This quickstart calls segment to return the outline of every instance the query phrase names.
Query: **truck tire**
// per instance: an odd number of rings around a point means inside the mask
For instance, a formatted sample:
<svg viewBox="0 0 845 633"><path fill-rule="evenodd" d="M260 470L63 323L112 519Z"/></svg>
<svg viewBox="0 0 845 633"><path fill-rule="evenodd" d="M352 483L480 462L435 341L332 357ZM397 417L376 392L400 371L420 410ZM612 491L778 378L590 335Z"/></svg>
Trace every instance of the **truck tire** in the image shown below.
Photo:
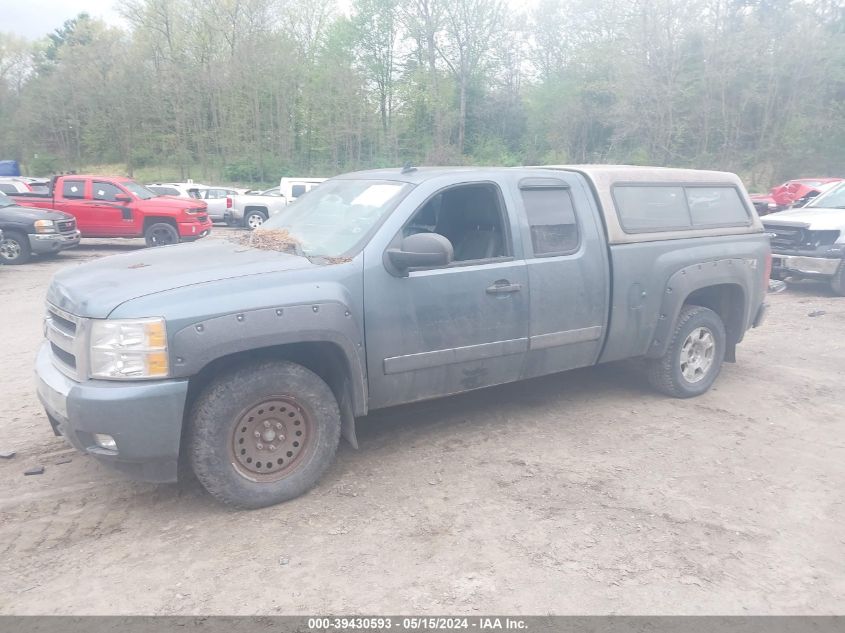
<svg viewBox="0 0 845 633"><path fill-rule="evenodd" d="M11 265L24 264L28 262L31 258L31 247L28 237L24 234L14 231L5 231L3 239L0 243L0 262Z"/></svg>
<svg viewBox="0 0 845 633"><path fill-rule="evenodd" d="M840 264L836 272L830 280L830 285L834 293L839 296L845 296L845 260Z"/></svg>
<svg viewBox="0 0 845 633"><path fill-rule="evenodd" d="M339 442L341 423L339 408L331 389L319 376L300 365L285 361L264 361L244 365L214 379L197 398L190 412L188 454L193 472L208 492L223 503L243 508L259 508L279 503L299 496L315 485L332 461Z"/></svg>
<svg viewBox="0 0 845 633"><path fill-rule="evenodd" d="M267 214L260 210L254 209L245 211L243 222L244 222L244 227L253 230L263 224L267 219Z"/></svg>
<svg viewBox="0 0 845 633"><path fill-rule="evenodd" d="M680 313L668 348L663 356L648 362L648 379L652 386L660 392L678 398L694 397L705 393L712 385L720 371L726 348L726 332L721 318L713 311L707 308L693 305L685 305Z"/></svg>
<svg viewBox="0 0 845 633"><path fill-rule="evenodd" d="M153 223L145 230L144 235L147 247L163 246L165 245L178 244L180 240L178 232L174 226L165 222Z"/></svg>

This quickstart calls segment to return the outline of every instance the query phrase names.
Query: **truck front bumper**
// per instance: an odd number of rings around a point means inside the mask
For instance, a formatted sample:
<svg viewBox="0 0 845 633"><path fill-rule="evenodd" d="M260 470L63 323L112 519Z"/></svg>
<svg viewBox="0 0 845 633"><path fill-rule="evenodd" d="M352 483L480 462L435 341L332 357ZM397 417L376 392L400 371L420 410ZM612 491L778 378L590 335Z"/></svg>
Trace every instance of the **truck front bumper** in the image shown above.
<svg viewBox="0 0 845 633"><path fill-rule="evenodd" d="M834 275L842 262L841 258L814 257L808 256L784 255L774 253L772 260L772 269L776 273L786 276L798 274L799 275L811 277L830 277Z"/></svg>
<svg viewBox="0 0 845 633"><path fill-rule="evenodd" d="M77 230L71 233L57 234L32 234L28 236L32 252L40 254L56 252L77 246L81 238L81 232Z"/></svg>
<svg viewBox="0 0 845 633"><path fill-rule="evenodd" d="M68 378L53 366L49 344L45 342L40 349L36 361L36 376L38 396L46 411L54 432L78 450L89 455L137 480L161 483L177 481L178 462L184 410L188 387L188 380L175 380L132 382L117 382L94 380L79 383ZM105 448L97 443L95 434L109 435L115 440L116 448Z"/></svg>

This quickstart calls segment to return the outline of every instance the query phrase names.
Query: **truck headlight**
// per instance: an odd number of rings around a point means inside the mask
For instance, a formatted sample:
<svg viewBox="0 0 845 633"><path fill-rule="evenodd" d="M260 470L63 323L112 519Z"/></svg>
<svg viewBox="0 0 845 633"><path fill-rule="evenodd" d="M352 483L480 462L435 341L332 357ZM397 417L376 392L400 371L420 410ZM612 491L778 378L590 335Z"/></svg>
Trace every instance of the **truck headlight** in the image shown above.
<svg viewBox="0 0 845 633"><path fill-rule="evenodd" d="M35 232L38 234L49 234L58 232L54 221L50 220L45 220L37 220L34 222Z"/></svg>
<svg viewBox="0 0 845 633"><path fill-rule="evenodd" d="M91 374L92 378L113 379L142 379L167 377L169 372L166 329L164 320L160 318L149 318L133 320L93 320L91 329L90 358Z"/></svg>

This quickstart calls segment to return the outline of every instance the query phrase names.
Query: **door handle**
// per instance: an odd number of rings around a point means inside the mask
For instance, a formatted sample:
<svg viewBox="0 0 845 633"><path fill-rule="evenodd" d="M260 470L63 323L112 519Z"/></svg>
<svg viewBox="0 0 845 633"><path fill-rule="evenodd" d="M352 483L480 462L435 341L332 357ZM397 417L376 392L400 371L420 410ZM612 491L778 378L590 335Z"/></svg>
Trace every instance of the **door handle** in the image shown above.
<svg viewBox="0 0 845 633"><path fill-rule="evenodd" d="M513 284L505 280L499 280L492 285L486 288L486 293L495 295L498 294L507 294L521 291L522 285L517 283Z"/></svg>

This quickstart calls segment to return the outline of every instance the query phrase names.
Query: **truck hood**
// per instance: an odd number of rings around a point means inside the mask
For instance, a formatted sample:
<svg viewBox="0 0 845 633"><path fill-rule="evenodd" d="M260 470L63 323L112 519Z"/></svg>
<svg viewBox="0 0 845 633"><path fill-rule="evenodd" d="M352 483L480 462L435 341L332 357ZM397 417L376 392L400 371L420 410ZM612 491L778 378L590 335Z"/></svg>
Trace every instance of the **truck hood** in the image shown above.
<svg viewBox="0 0 845 633"><path fill-rule="evenodd" d="M158 196L146 200L140 201L146 211L158 209L164 210L179 211L186 209L205 209L207 205L203 200L197 199L180 198L173 196Z"/></svg>
<svg viewBox="0 0 845 633"><path fill-rule="evenodd" d="M776 225L795 226L812 230L838 230L845 231L845 209L804 207L767 215L762 218L764 225Z"/></svg>
<svg viewBox="0 0 845 633"><path fill-rule="evenodd" d="M182 287L272 272L302 269L316 266L306 258L285 253L242 246L228 240L216 239L194 243L145 249L130 253L106 257L77 267L64 269L55 275L47 292L47 301L69 313L84 317L105 318L122 303L137 298Z"/></svg>
<svg viewBox="0 0 845 633"><path fill-rule="evenodd" d="M28 224L37 220L47 219L48 220L66 220L73 219L73 216L63 212L13 205L0 207L0 221L4 221Z"/></svg>

